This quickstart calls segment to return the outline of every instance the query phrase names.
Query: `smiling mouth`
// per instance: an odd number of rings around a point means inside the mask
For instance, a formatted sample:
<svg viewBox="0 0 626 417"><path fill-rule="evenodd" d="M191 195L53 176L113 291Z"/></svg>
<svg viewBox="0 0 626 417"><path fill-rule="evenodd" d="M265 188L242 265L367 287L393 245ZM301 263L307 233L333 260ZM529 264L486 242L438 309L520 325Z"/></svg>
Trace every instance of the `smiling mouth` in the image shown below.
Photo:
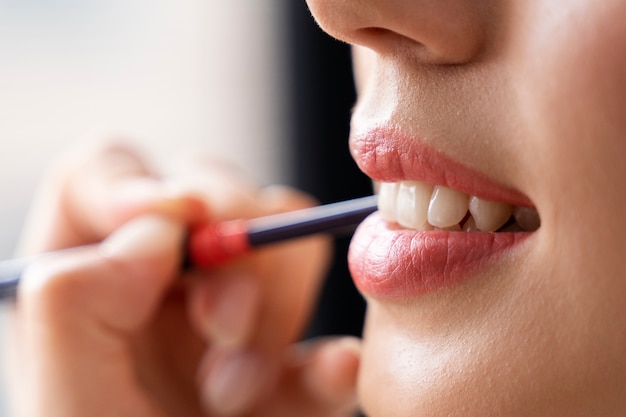
<svg viewBox="0 0 626 417"><path fill-rule="evenodd" d="M389 223L396 224L402 228L420 231L436 230L473 232L477 231L490 232L529 232L536 231L540 226L540 220L537 210L533 208L512 205L505 203L485 200L441 185L434 186L420 181L377 182L379 214Z"/></svg>
<svg viewBox="0 0 626 417"><path fill-rule="evenodd" d="M511 178L503 178L503 182L495 180L480 170L453 159L444 153L394 127L380 126L373 128L353 128L350 139L351 152L360 169L378 185L378 214L372 215L360 225L352 239L348 255L350 271L359 290L375 298L410 298L451 286L489 270L493 266L523 257L534 241L541 222L533 201L522 192L510 186Z"/></svg>

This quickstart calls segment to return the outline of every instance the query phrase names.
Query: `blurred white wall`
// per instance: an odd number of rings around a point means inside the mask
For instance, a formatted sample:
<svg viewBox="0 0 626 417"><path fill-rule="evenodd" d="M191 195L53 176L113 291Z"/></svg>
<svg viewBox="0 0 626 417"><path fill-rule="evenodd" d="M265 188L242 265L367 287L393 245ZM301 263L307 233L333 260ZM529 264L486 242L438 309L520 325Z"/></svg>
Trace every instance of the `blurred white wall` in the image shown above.
<svg viewBox="0 0 626 417"><path fill-rule="evenodd" d="M123 134L148 145L157 159L183 148L205 149L234 161L263 182L279 182L284 174L281 163L284 153L283 145L279 142L281 121L280 51L277 41L280 16L276 1L238 0L220 1L190 0L0 0L0 258L11 256L32 193L46 165L61 150L86 137L107 133Z"/></svg>

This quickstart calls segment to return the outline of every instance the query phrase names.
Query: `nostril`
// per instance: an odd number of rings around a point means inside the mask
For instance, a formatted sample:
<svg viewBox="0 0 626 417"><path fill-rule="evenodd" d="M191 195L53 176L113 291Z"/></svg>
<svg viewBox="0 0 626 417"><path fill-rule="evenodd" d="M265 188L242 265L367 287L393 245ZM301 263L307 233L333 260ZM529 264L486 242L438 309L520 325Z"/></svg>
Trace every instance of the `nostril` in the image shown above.
<svg viewBox="0 0 626 417"><path fill-rule="evenodd" d="M392 55L410 57L421 64L432 65L457 64L463 64L470 59L463 57L461 58L453 57L417 40L387 29L381 28L363 28L356 32L361 45L367 45L367 47L380 55Z"/></svg>
<svg viewBox="0 0 626 417"><path fill-rule="evenodd" d="M356 36L355 37L359 39L359 43L366 46L370 49L374 50L380 53L390 52L402 50L407 50L407 48L413 48L423 49L426 47L421 42L391 30L379 27L369 27L367 28L362 28L355 31Z"/></svg>
<svg viewBox="0 0 626 417"><path fill-rule="evenodd" d="M457 0L422 1L364 0L308 0L310 9L321 28L334 37L349 43L369 48L381 55L398 54L407 54L422 63L454 65L467 63L474 60L482 50L489 16L477 3Z"/></svg>
<svg viewBox="0 0 626 417"><path fill-rule="evenodd" d="M475 59L482 52L478 43L471 46L454 39L442 39L437 41L426 42L386 29L385 28L372 28L362 28L355 32L355 38L358 38L358 44L363 45L381 55L402 55L413 59L421 64L434 65L454 65L465 64Z"/></svg>

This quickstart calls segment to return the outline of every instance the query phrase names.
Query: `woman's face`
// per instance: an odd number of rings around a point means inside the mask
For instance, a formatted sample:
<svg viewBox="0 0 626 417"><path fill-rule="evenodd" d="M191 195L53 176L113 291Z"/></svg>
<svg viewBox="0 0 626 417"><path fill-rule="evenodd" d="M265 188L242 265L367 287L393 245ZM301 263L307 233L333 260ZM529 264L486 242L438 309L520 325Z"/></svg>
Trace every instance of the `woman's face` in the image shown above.
<svg viewBox="0 0 626 417"><path fill-rule="evenodd" d="M359 392L367 416L610 416L626 414L626 180L626 2L622 0L485 0L307 0L320 26L336 38L355 44L355 70L359 96L352 123L351 148L357 162L370 177L381 185L380 213L367 220L356 233L350 252L350 265L356 283L368 301ZM541 226L533 225L535 209Z"/></svg>

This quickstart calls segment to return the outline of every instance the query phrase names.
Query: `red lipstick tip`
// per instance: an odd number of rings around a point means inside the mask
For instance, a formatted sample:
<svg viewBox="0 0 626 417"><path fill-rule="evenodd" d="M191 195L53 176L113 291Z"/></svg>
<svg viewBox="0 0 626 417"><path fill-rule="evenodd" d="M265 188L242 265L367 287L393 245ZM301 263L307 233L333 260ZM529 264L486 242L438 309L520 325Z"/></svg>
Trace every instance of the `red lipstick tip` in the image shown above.
<svg viewBox="0 0 626 417"><path fill-rule="evenodd" d="M195 267L210 267L222 264L234 258L246 253L251 249L248 239L248 232L245 219L214 223L210 223L198 226L191 230L188 245L188 254L191 265Z"/></svg>

